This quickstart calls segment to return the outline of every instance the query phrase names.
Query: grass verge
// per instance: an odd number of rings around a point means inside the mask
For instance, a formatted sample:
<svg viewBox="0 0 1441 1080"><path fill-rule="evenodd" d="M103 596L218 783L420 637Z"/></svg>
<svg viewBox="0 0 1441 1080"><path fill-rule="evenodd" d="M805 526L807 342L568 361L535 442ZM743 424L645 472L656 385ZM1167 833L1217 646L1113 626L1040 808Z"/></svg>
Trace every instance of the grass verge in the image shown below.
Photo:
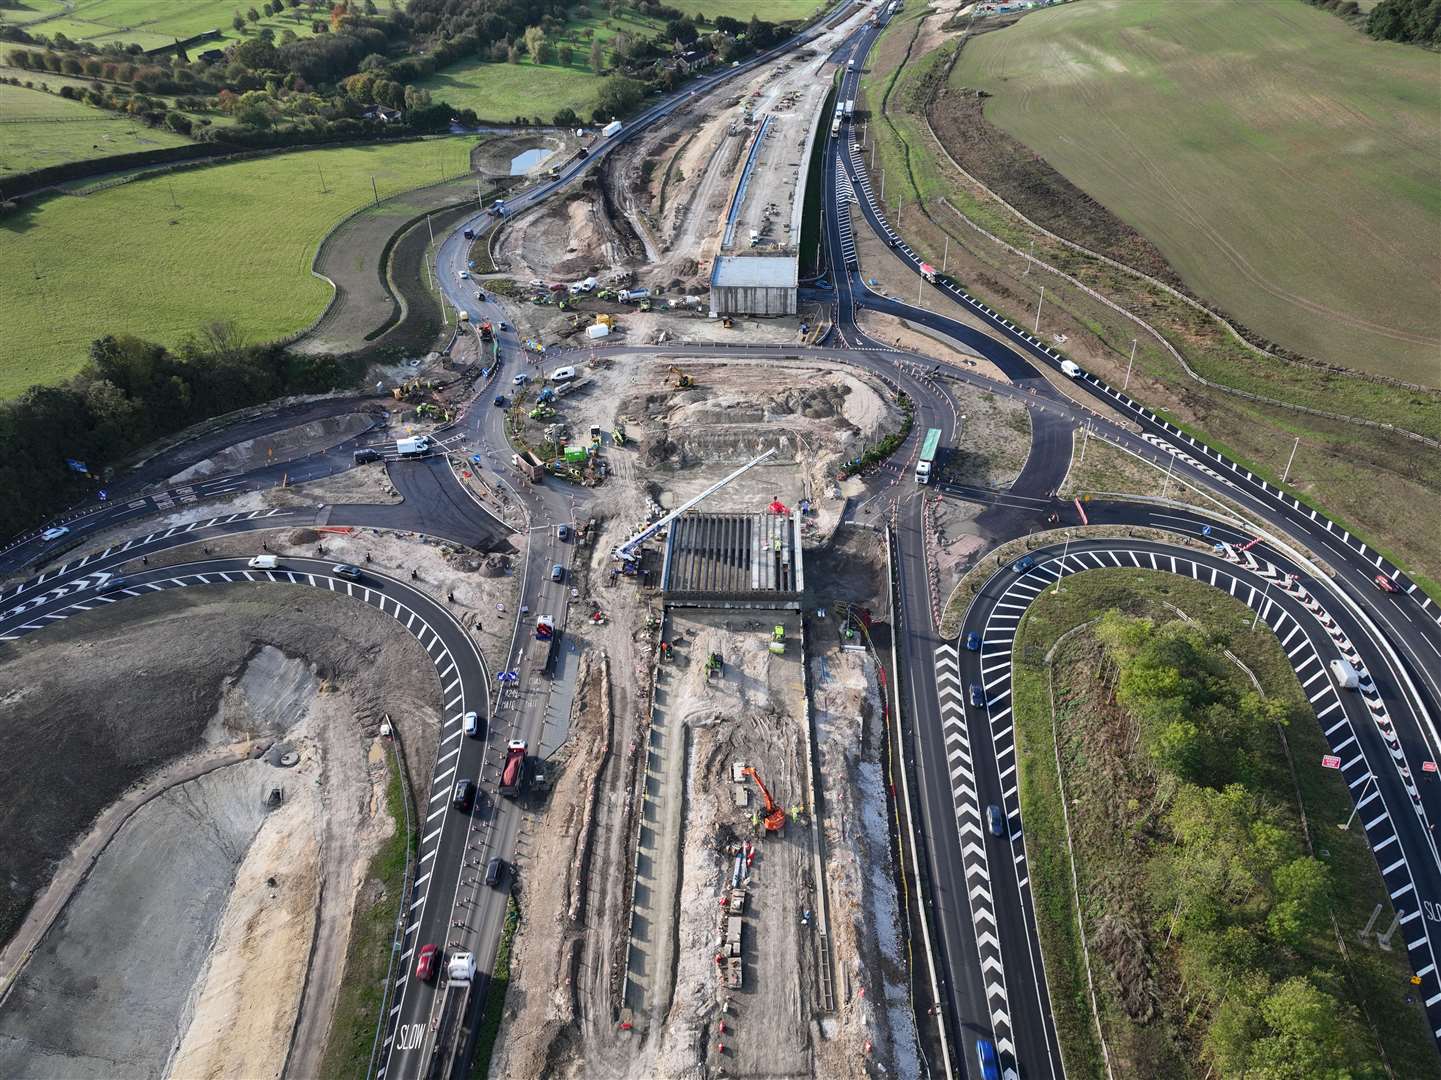
<svg viewBox="0 0 1441 1080"><path fill-rule="evenodd" d="M404 791L399 771L392 755L386 793L387 810L395 826L392 834L372 859L353 919L341 988L337 997L335 1013L320 1070L321 1080L349 1080L367 1075L378 1016L382 1008L398 906L401 902L408 858L412 855L416 836L406 837Z"/></svg>
<svg viewBox="0 0 1441 1080"><path fill-rule="evenodd" d="M507 908L500 941L486 999L485 1009L479 1024L470 1076L474 1080L486 1080L502 1021L506 993L509 985L513 940L519 924L520 914L516 898L512 895L507 898Z"/></svg>

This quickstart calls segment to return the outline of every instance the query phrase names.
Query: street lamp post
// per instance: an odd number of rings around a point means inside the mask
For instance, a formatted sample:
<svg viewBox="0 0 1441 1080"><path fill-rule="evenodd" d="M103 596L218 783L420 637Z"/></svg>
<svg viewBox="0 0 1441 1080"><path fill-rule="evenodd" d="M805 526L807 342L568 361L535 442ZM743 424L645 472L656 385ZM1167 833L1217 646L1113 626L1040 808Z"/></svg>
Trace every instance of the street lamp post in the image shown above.
<svg viewBox="0 0 1441 1080"><path fill-rule="evenodd" d="M1033 333L1039 335L1039 322L1044 296L1044 285L1040 290L1040 296L1038 302L1038 306L1036 315L1035 326Z"/></svg>
<svg viewBox="0 0 1441 1080"><path fill-rule="evenodd" d="M1133 339L1133 344L1123 385L1123 392L1127 389L1135 357L1138 339Z"/></svg>
<svg viewBox="0 0 1441 1080"><path fill-rule="evenodd" d="M1374 783L1376 778L1374 774L1368 772L1366 779L1366 783L1358 794L1356 804L1353 808L1352 812L1345 823L1338 824L1338 828L1344 831L1349 829L1350 826L1355 819L1359 811L1361 802L1365 795L1366 789Z"/></svg>
<svg viewBox="0 0 1441 1080"><path fill-rule="evenodd" d="M1070 536L1068 532L1063 548L1063 555L1059 565L1055 594L1059 596L1062 591L1062 578L1064 574L1066 559L1068 555L1068 549Z"/></svg>
<svg viewBox="0 0 1441 1080"><path fill-rule="evenodd" d="M1297 436L1293 444L1293 448L1284 471L1282 479L1283 484L1287 482L1289 475L1289 471L1294 460L1295 455L1299 445L1299 436Z"/></svg>

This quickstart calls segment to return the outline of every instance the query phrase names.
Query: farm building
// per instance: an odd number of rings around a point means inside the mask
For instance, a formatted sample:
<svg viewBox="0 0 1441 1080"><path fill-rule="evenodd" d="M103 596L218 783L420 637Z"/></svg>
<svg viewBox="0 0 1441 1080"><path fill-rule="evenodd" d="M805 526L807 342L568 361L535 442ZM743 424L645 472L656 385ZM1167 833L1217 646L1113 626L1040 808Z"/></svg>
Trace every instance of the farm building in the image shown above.
<svg viewBox="0 0 1441 1080"><path fill-rule="evenodd" d="M798 261L796 256L720 255L715 260L711 273L710 310L713 315L794 315L797 311Z"/></svg>

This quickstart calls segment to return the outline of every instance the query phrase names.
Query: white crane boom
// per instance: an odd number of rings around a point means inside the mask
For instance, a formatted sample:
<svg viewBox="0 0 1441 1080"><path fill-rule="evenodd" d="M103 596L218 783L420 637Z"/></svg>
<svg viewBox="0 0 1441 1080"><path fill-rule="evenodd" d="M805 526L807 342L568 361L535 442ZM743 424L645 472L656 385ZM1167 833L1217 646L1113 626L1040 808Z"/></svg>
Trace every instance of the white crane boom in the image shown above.
<svg viewBox="0 0 1441 1080"><path fill-rule="evenodd" d="M737 469L719 481L685 502L676 509L650 525L614 550L613 554L615 558L628 562L634 561L638 556L638 548L679 516L716 492L753 467L776 454L776 448L771 448L753 460Z"/></svg>

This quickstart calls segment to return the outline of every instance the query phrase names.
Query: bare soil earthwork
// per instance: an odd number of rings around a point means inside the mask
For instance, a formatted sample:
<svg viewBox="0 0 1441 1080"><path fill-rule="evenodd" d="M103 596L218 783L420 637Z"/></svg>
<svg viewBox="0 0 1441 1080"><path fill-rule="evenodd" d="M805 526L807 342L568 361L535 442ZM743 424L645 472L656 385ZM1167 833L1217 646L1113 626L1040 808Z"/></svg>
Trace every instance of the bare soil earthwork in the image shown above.
<svg viewBox="0 0 1441 1080"><path fill-rule="evenodd" d="M7 932L13 932L31 899L101 809L161 767L210 747L260 739L284 743L300 755L294 770L255 758L208 773L145 802L115 835L20 975L0 1017L0 1054L10 1075L63 1076L96 1070L115 1076L153 1076L171 1066L209 1075L251 1075L280 1067L300 1002L303 967L294 961L316 942L324 980L338 983L356 883L372 847L392 826L374 795L376 776L367 747L386 713L419 749L436 738L438 687L418 645L378 611L309 590L238 585L162 592L93 611L0 649L0 661L16 676L0 707L0 721L15 749L0 768L7 789L25 796L7 801L2 824L13 851L6 898ZM83 1012L59 1006L77 994L87 1001ZM324 995L312 1007L327 1015Z"/></svg>

